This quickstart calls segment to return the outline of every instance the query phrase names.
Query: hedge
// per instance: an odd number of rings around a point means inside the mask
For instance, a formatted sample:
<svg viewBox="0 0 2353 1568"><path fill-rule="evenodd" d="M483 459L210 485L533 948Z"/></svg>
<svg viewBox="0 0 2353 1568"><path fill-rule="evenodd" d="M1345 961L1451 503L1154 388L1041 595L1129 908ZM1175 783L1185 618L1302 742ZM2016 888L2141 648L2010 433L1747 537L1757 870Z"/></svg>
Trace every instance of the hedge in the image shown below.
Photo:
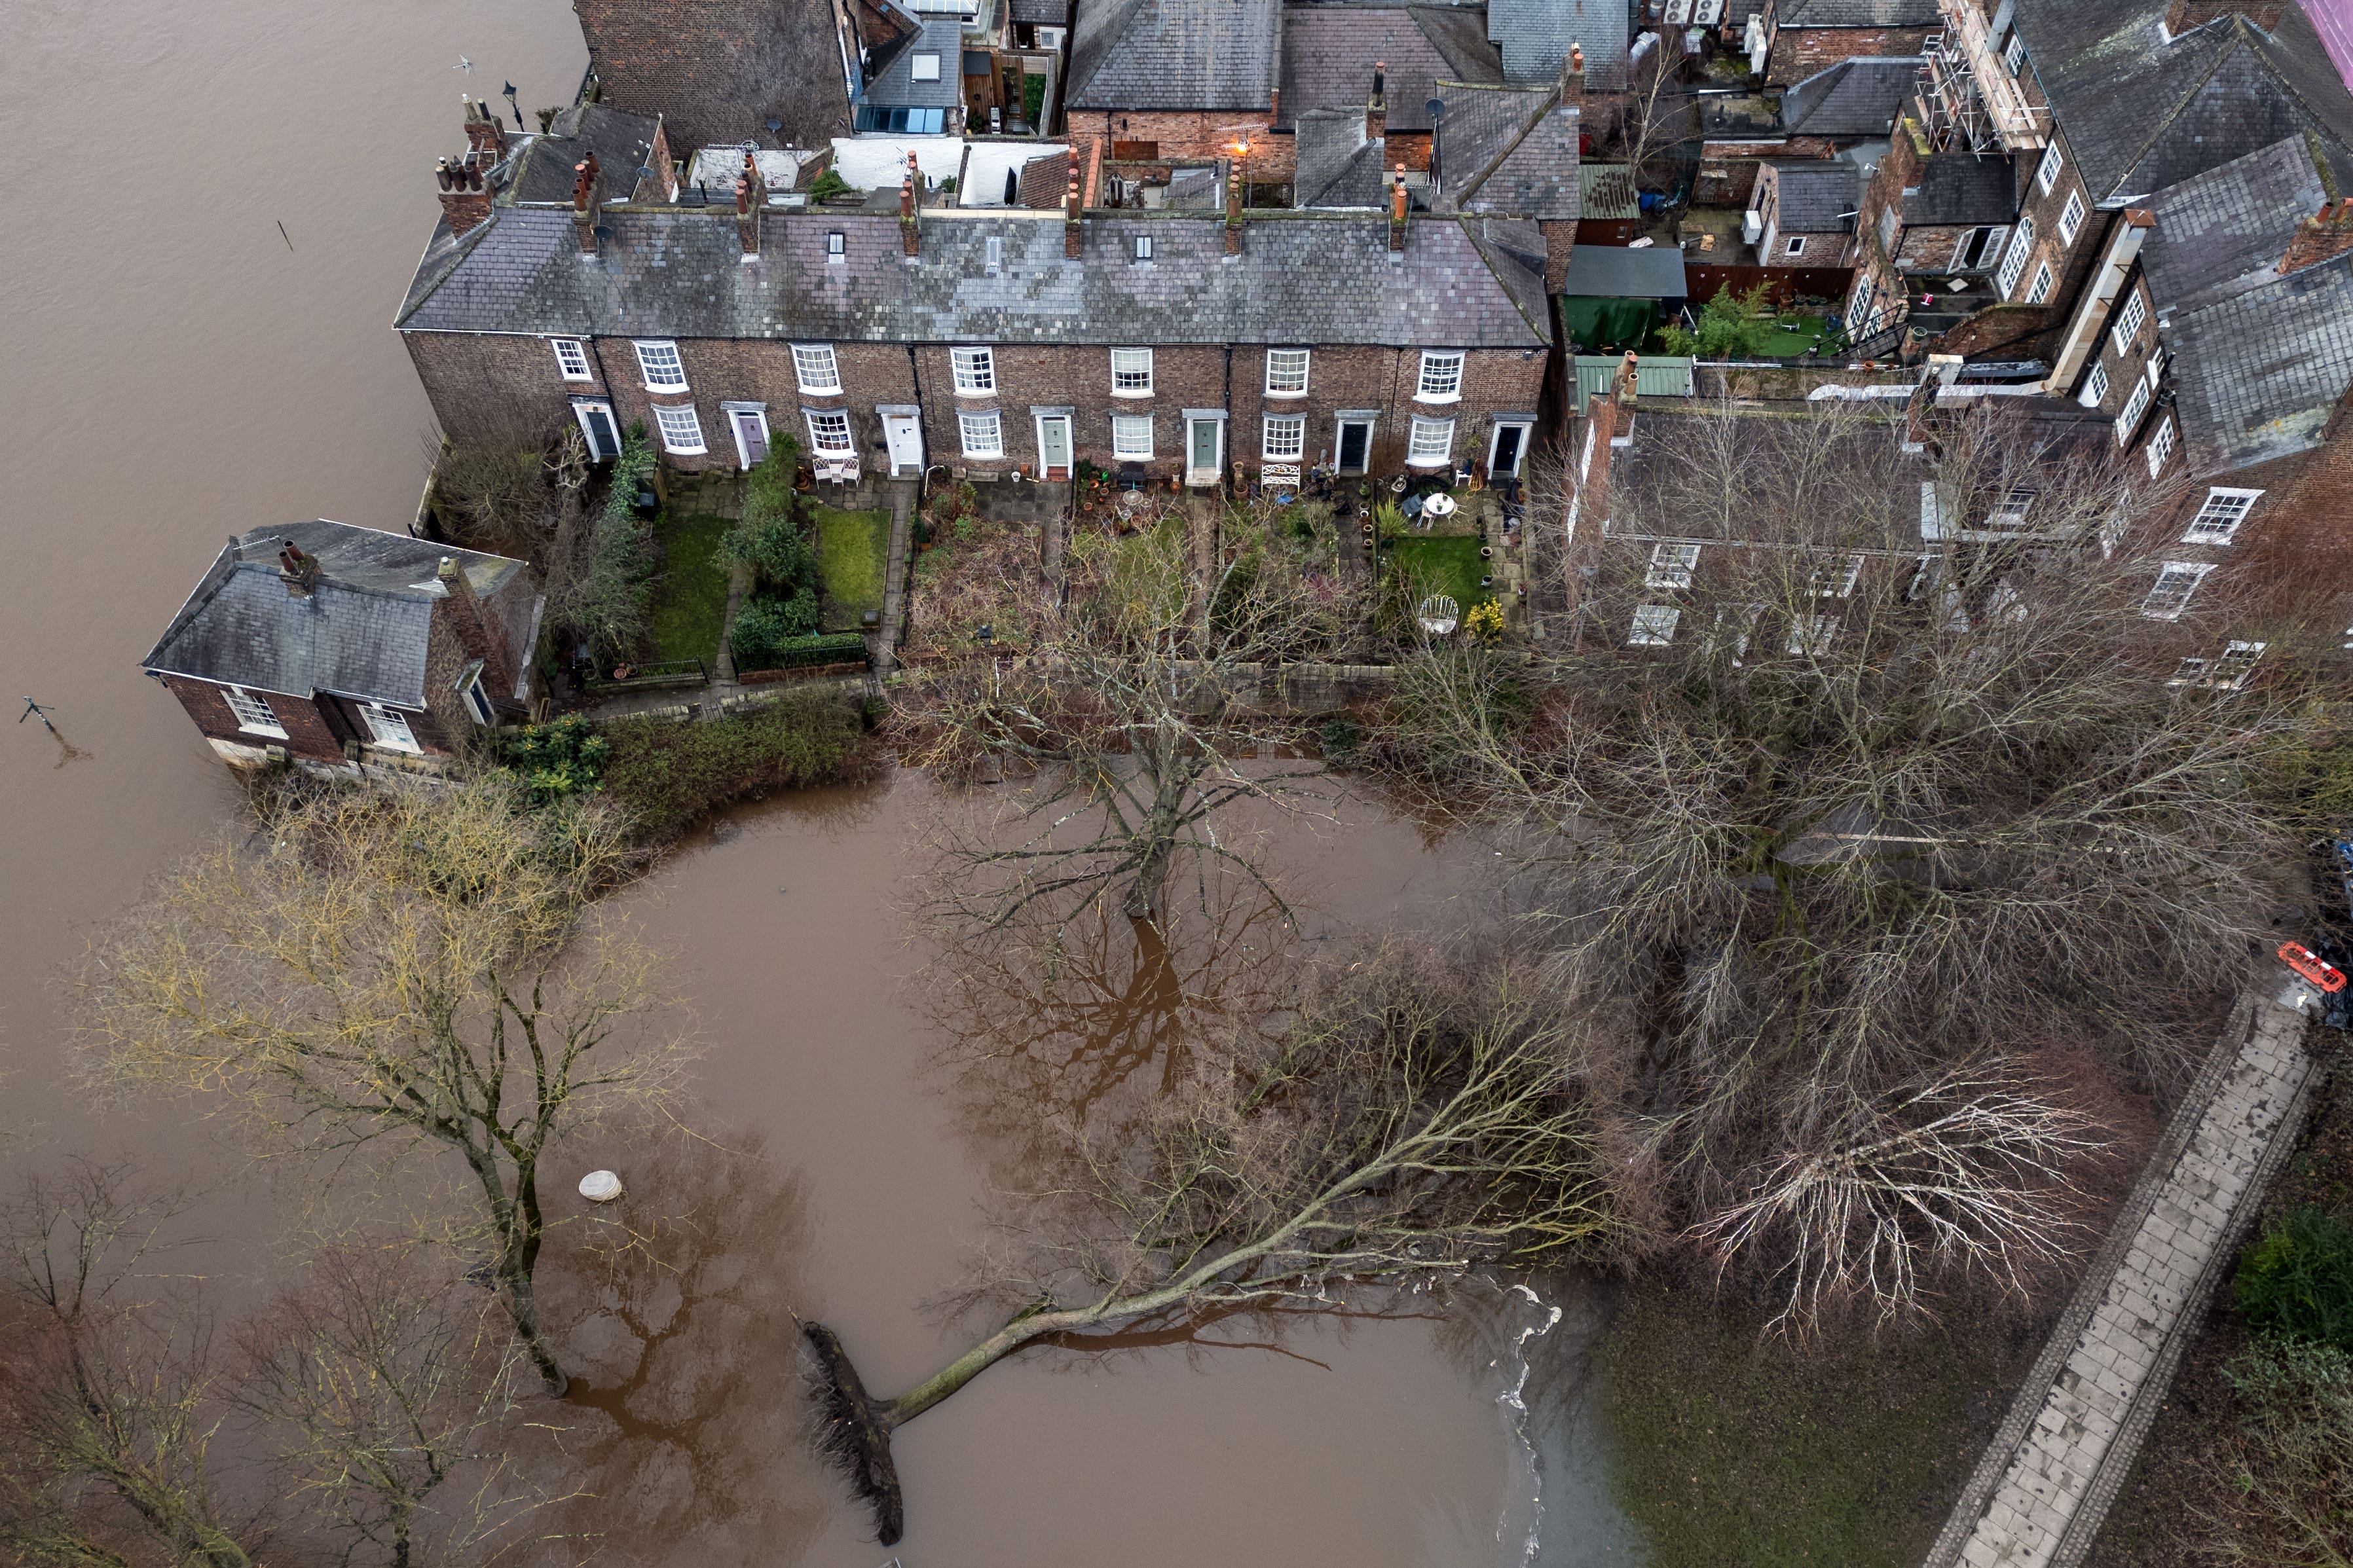
<svg viewBox="0 0 2353 1568"><path fill-rule="evenodd" d="M603 728L610 750L603 770L603 786L631 812L638 837L654 844L676 838L707 814L732 802L788 787L850 782L871 775L879 763L858 709L837 696L811 692L794 695L749 713L704 722L638 718L614 721Z"/></svg>

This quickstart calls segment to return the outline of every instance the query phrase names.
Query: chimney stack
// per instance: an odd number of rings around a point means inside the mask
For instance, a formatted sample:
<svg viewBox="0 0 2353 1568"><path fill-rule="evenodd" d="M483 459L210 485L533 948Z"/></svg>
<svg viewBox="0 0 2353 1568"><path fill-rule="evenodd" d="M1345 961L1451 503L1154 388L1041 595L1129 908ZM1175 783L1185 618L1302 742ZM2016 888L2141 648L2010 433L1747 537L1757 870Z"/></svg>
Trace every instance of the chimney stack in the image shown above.
<svg viewBox="0 0 2353 1568"><path fill-rule="evenodd" d="M2172 0L2166 16L2167 32L2176 37L2210 23L2238 13L2266 33L2275 33L2288 0Z"/></svg>
<svg viewBox="0 0 2353 1568"><path fill-rule="evenodd" d="M470 153L481 155L491 164L503 160L506 148L506 134L496 117L490 110L486 101L467 100L464 127Z"/></svg>
<svg viewBox="0 0 2353 1568"><path fill-rule="evenodd" d="M1242 248L1241 208L1242 195L1242 169L1238 163L1229 162L1224 168L1225 203L1224 252L1228 255L1239 255Z"/></svg>
<svg viewBox="0 0 2353 1568"><path fill-rule="evenodd" d="M518 672L509 646L454 557L446 555L438 561L437 578L445 595L450 625L467 655L482 662L483 686L490 692L508 692L515 687Z"/></svg>
<svg viewBox="0 0 2353 1568"><path fill-rule="evenodd" d="M1399 162L1395 167L1389 229L1388 248L1392 253L1401 254L1405 250L1409 200L1405 181L1406 165Z"/></svg>
<svg viewBox="0 0 2353 1568"><path fill-rule="evenodd" d="M492 217L491 190L481 171L470 166L470 154L455 164L446 156L439 160L435 173L443 213L452 237L461 237Z"/></svg>
<svg viewBox="0 0 2353 1568"><path fill-rule="evenodd" d="M1386 121L1385 62L1376 62L1371 94L1366 105L1366 138L1368 142L1384 140Z"/></svg>
<svg viewBox="0 0 2353 1568"><path fill-rule="evenodd" d="M1632 404L1639 396L1639 356L1636 351L1630 349L1625 352L1616 381L1616 394L1622 402Z"/></svg>
<svg viewBox="0 0 2353 1568"><path fill-rule="evenodd" d="M579 251L585 255L596 255L598 248L596 225L604 196L602 178L596 155L592 153L575 167L575 178L573 195L573 221Z"/></svg>
<svg viewBox="0 0 2353 1568"><path fill-rule="evenodd" d="M2353 249L2353 197L2338 202L2324 201L2316 216L2305 220L2295 232L2277 269L2281 275L2295 272L2335 258Z"/></svg>
<svg viewBox="0 0 2353 1568"><path fill-rule="evenodd" d="M1081 173L1077 161L1074 157L1071 165L1068 184L1063 205L1065 221L1064 244L1066 258L1076 259L1082 257L1083 235L1082 217L1083 208L1081 184Z"/></svg>
<svg viewBox="0 0 2353 1568"><path fill-rule="evenodd" d="M279 558L283 580L290 597L308 597L313 593L322 577L322 567L317 559L301 551L291 539L281 541L281 551Z"/></svg>
<svg viewBox="0 0 2353 1568"><path fill-rule="evenodd" d="M744 153L744 168L736 185L736 209L742 259L747 263L756 260L760 252L761 215L766 200L765 183L752 152Z"/></svg>
<svg viewBox="0 0 2353 1568"><path fill-rule="evenodd" d="M1585 96L1585 56L1580 45L1573 44L1562 63L1559 85L1560 101L1565 106L1581 106Z"/></svg>

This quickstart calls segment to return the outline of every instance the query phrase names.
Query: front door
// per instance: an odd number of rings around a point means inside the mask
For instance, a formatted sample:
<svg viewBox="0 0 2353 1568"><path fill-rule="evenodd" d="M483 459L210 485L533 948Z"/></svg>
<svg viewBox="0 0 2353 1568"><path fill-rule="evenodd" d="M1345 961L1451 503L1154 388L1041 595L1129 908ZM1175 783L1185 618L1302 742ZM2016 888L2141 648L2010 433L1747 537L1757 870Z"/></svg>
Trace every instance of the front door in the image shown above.
<svg viewBox="0 0 2353 1568"><path fill-rule="evenodd" d="M883 416L883 424L892 473L895 477L904 472L920 474L923 467L923 450L918 420L913 415L894 414Z"/></svg>
<svg viewBox="0 0 2353 1568"><path fill-rule="evenodd" d="M620 447L610 405L603 402L581 401L574 405L575 415L583 432L592 461L599 464L610 461L620 455Z"/></svg>
<svg viewBox="0 0 2353 1568"><path fill-rule="evenodd" d="M1051 481L1062 481L1071 479L1071 420L1068 416L1041 416L1039 426L1041 479Z"/></svg>
<svg viewBox="0 0 2353 1568"><path fill-rule="evenodd" d="M1223 421L1207 418L1188 419L1187 483L1195 486L1215 485L1219 479L1222 457Z"/></svg>
<svg viewBox="0 0 2353 1568"><path fill-rule="evenodd" d="M1509 424L1497 426L1488 469L1489 479L1504 479L1516 475L1520 467L1526 427L1519 425Z"/></svg>
<svg viewBox="0 0 2353 1568"><path fill-rule="evenodd" d="M754 407L738 407L728 410L742 468L747 470L756 467L765 458L768 449L768 429L764 410Z"/></svg>
<svg viewBox="0 0 2353 1568"><path fill-rule="evenodd" d="M1371 425L1369 421L1342 421L1338 428L1337 470L1342 473L1363 473L1367 468Z"/></svg>

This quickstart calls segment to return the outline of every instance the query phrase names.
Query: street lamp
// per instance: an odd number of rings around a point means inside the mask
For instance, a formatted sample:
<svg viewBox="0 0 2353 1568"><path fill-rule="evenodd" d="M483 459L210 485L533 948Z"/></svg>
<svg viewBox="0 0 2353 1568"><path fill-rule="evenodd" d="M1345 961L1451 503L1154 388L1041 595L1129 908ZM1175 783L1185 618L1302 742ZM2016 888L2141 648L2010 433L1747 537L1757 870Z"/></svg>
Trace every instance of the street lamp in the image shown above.
<svg viewBox="0 0 2353 1568"><path fill-rule="evenodd" d="M519 108L518 90L511 81L504 83L502 94L510 103L519 132L524 130L524 122Z"/></svg>

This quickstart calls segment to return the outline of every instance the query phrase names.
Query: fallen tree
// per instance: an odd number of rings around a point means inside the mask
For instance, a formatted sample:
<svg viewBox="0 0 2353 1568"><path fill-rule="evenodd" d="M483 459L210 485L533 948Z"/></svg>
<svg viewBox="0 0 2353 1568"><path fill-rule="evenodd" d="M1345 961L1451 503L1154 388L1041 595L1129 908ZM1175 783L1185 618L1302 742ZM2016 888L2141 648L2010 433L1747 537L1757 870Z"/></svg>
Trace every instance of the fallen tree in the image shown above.
<svg viewBox="0 0 2353 1568"><path fill-rule="evenodd" d="M888 1402L868 1397L832 1331L813 1323L805 1331L817 1352L820 1446L873 1505L883 1544L898 1540L901 1513L890 1436L1008 1356L1048 1337L1080 1347L1092 1331L1305 1300L1325 1302L1350 1285L1451 1281L1475 1267L1531 1267L1590 1244L1613 1228L1595 1165L1588 1111L1563 1072L1568 1037L1554 995L1505 965L1469 980L1389 953L1367 962L1303 1000L1291 1026L1273 1038L1235 1037L1177 1086L1104 1130L1063 1118L1052 1188L1025 1196L1017 1247L971 1294L976 1304L996 1304L1001 1325L937 1372Z"/></svg>

